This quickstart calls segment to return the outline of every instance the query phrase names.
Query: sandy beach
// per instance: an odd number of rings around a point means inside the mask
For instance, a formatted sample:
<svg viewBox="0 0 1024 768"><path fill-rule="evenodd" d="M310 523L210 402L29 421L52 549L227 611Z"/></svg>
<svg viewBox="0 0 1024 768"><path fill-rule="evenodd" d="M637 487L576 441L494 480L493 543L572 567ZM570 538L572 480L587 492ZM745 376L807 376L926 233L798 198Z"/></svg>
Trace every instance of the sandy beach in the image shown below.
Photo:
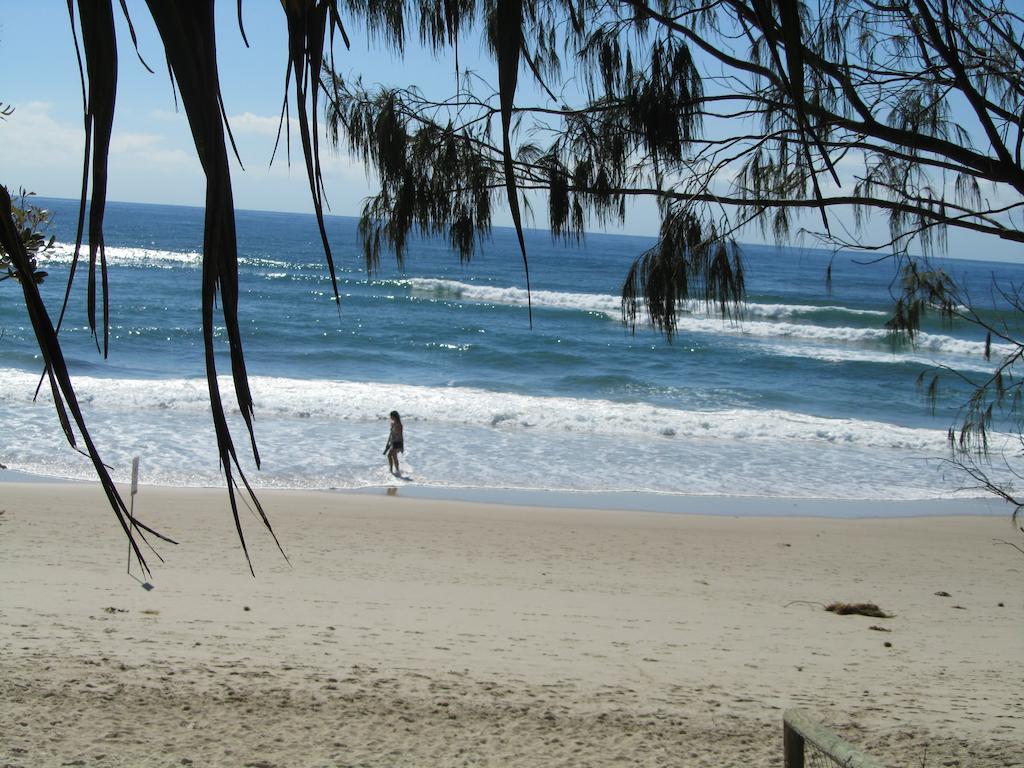
<svg viewBox="0 0 1024 768"><path fill-rule="evenodd" d="M1024 557L993 539L1014 537L1008 517L924 517L889 519L742 517L523 507L374 495L266 491L261 495L290 561L289 565L246 511L244 523L257 577L249 575L222 490L142 488L135 504L141 519L181 542L160 547L148 590L126 572L126 544L97 485L4 483L0 488L0 760L3 766L469 766L781 766L781 712L797 705L888 766L1024 766ZM822 609L832 601L876 603L894 617L837 616ZM721 500L741 515L748 502Z"/></svg>

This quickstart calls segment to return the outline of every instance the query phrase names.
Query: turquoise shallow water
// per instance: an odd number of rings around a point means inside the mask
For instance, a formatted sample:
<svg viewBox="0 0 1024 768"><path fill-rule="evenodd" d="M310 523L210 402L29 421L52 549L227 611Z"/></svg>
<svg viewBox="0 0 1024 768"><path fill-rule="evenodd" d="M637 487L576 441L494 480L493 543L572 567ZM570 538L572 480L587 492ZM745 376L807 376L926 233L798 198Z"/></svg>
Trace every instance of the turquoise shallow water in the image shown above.
<svg viewBox="0 0 1024 768"><path fill-rule="evenodd" d="M535 324L528 323L524 277L513 233L501 229L469 265L461 265L440 241L416 241L402 270L386 262L379 274L367 276L356 244L354 219L331 217L328 224L339 267L341 311L334 304L314 220L305 215L239 212L241 315L264 469L249 474L258 486L361 489L389 481L381 451L387 434L386 413L398 408L406 424L405 469L419 488L466 488L851 499L922 499L955 496L964 480L944 464L945 433L967 391L951 379L933 415L914 387L920 370L940 364L970 376L985 372L984 339L977 331L928 322L916 347L893 348L883 329L894 274L892 263L865 265L842 253L834 259L832 294L823 285L828 253L757 247L744 248L749 297L741 322L725 322L696 305L680 318L678 338L671 344L644 327L632 334L620 321L618 294L629 264L652 240L594 234L579 248L556 245L545 232L528 233ZM125 476L132 455L142 455L143 481L174 485L212 485L219 479L204 378L198 295L202 212L195 208L111 204L106 225L112 301L111 355L103 361L84 323L84 283L77 292L62 338L90 422L115 476ZM0 285L0 395L0 461L15 470L71 478L89 477L89 467L64 442L49 402L31 403L40 365L29 327L9 285ZM45 299L56 309L69 266L75 203L45 200L57 215L58 249L46 262ZM1024 271L1011 265L951 260L946 267L984 293L993 273L1019 283Z"/></svg>

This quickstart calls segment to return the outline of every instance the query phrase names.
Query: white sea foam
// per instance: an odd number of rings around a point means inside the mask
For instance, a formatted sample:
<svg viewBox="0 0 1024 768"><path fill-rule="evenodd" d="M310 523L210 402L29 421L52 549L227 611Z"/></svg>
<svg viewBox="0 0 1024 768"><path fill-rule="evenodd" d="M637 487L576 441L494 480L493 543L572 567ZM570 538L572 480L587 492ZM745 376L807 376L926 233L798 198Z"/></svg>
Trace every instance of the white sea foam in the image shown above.
<svg viewBox="0 0 1024 768"><path fill-rule="evenodd" d="M179 265L200 265L202 255L197 251L174 251L163 249L139 247L106 246L104 250L108 263L137 266L164 267ZM70 264L74 255L74 244L58 242L54 244L54 248L41 256L40 262L44 264ZM88 261L89 249L87 244L83 244L79 258L84 261Z"/></svg>
<svg viewBox="0 0 1024 768"><path fill-rule="evenodd" d="M946 434L940 430L907 428L878 422L853 419L827 419L787 411L743 409L691 410L596 399L534 396L456 387L429 387L399 384L291 379L255 376L250 379L257 417L312 418L329 422L376 423L399 402L408 420L501 430L633 437L765 442L794 441L922 451L942 451ZM110 379L82 376L75 379L80 402L90 408L123 412L156 411L208 412L208 394L205 379ZM31 374L8 370L0 383L0 397L11 402L30 398L37 379ZM231 392L230 378L221 379L222 392Z"/></svg>
<svg viewBox="0 0 1024 768"><path fill-rule="evenodd" d="M825 343L837 343L875 347L887 347L891 344L889 332L882 328L835 327L783 322L773 323L761 321L726 323L710 319L684 318L678 322L678 333L726 334L763 339L781 339ZM980 360L984 359L986 344L982 341L977 341L921 331L915 338L913 345L902 345L896 349L919 355L946 355L970 357ZM1013 349L1007 345L991 344L991 354L997 357L1011 353Z"/></svg>
<svg viewBox="0 0 1024 768"><path fill-rule="evenodd" d="M424 278L413 278L402 281L414 293L474 302L517 305L525 305L529 297L525 289L474 284L444 279ZM535 306L582 311L608 315L614 318L621 318L621 297L612 295L546 291L532 291L530 297ZM853 316L886 317L886 312L829 305L805 305L745 303L741 312L747 318L777 319L790 318L826 312L847 314ZM718 317L704 303L692 300L680 304L681 313L704 317Z"/></svg>
<svg viewBox="0 0 1024 768"><path fill-rule="evenodd" d="M406 422L406 452L402 458L403 470L421 484L439 487L546 489L568 491L642 491L675 494L708 494L808 498L866 499L920 499L954 495L961 478L944 478L941 464L928 460L942 451L906 451L829 441L826 427L820 440L735 440L622 432L615 434L518 427L522 415L513 408L495 412L496 425L423 420L422 401L399 404ZM391 483L380 452L388 430L382 411L374 421L333 421L317 415L310 418L276 417L261 410L255 423L264 469L256 472L236 417L235 433L240 459L251 481L262 487L352 488ZM221 485L210 418L204 410L111 411L86 406L92 432L117 481L128 481L132 456L142 456L142 483L181 485ZM0 414L6 429L3 461L14 470L84 479L94 476L87 460L69 448L60 449L60 429L47 402L35 408L0 400Z"/></svg>
<svg viewBox="0 0 1024 768"><path fill-rule="evenodd" d="M434 486L743 495L778 497L869 499L920 499L954 495L963 478L943 476L943 464L932 459L947 454L942 430L912 429L854 419L823 419L790 412L743 409L696 411L599 400L535 397L465 388L282 379L253 377L257 434L264 470L255 472L239 414L229 414L241 461L253 482L262 487L352 488L389 483L380 450L387 433L386 414L397 405L406 424L406 452L402 467L420 483ZM114 380L81 376L75 380L92 433L118 481L127 481L132 456L143 455L143 482L178 485L221 485L205 384L202 380ZM37 377L21 371L0 370L0 420L4 425L0 449L4 463L16 470L88 480L93 475L88 461L69 448L61 449L61 430L50 402L30 403Z"/></svg>
<svg viewBox="0 0 1024 768"><path fill-rule="evenodd" d="M897 352L879 351L815 344L763 344L758 348L763 352L782 358L789 357L810 359L832 363L911 364L927 369L945 364L933 356L916 352L914 350ZM955 362L955 369L962 373L980 373L991 374L995 364L986 364L982 361L976 362L966 362L962 359Z"/></svg>
<svg viewBox="0 0 1024 768"><path fill-rule="evenodd" d="M838 313L852 316L884 318L890 313L878 310L855 308L837 305L766 304L760 304L754 303L746 305L744 312L748 315L769 319L789 318L820 313Z"/></svg>
<svg viewBox="0 0 1024 768"><path fill-rule="evenodd" d="M200 267L202 262L202 253L195 250L178 251L155 248L116 246L106 246L104 252L108 264L139 267L166 268L185 266ZM70 243L56 242L52 250L45 252L39 259L40 265L71 264L74 254L74 244ZM294 269L295 265L283 260L240 255L239 264L275 269ZM80 254L80 264L87 263L89 254L88 244L83 244ZM279 273L282 277L291 273Z"/></svg>
<svg viewBox="0 0 1024 768"><path fill-rule="evenodd" d="M422 278L412 278L398 282L408 287L413 294L472 302L526 306L528 299L527 290L466 283L444 279ZM618 317L622 316L620 298L608 295L572 293L549 291L532 291L530 295L534 306L581 311Z"/></svg>
<svg viewBox="0 0 1024 768"><path fill-rule="evenodd" d="M677 318L677 334L723 334L763 339L779 339L852 345L887 346L891 337L883 327L828 326L778 320L811 315L817 312L845 313L851 316L884 317L885 312L830 306L760 304L744 304L741 321L724 320L712 314L700 303L688 302ZM414 294L427 294L440 298L483 303L522 305L527 304L527 292L523 289L471 284L448 280L415 278L404 282ZM615 319L622 319L620 297L610 295L544 291L533 291L532 302L535 307L572 310L605 315ZM986 343L922 331L917 335L913 347L905 347L911 353L929 355L948 355L984 358ZM1013 352L1009 345L992 344L992 355L998 357Z"/></svg>

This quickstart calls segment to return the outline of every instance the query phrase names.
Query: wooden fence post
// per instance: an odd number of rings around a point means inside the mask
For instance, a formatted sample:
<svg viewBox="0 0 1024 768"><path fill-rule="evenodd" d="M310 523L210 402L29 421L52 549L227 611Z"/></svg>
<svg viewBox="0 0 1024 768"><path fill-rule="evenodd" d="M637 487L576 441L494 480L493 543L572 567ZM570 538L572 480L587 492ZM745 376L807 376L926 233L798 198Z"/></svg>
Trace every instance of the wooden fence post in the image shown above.
<svg viewBox="0 0 1024 768"><path fill-rule="evenodd" d="M880 764L843 739L837 734L814 720L798 709L789 709L784 712L783 720L784 726L783 736L784 762L785 768L805 768L805 742L810 742L817 752L824 754L835 766L843 768L883 768Z"/></svg>
<svg viewBox="0 0 1024 768"><path fill-rule="evenodd" d="M804 768L804 739L788 722L784 722L783 740L784 756L784 768Z"/></svg>

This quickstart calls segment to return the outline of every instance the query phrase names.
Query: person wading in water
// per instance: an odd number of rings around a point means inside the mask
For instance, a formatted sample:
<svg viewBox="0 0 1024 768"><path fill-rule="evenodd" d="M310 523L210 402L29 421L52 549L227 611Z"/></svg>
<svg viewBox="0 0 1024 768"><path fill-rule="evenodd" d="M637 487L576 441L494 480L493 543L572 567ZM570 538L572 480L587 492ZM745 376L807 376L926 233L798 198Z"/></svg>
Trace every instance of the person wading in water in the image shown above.
<svg viewBox="0 0 1024 768"><path fill-rule="evenodd" d="M390 429L388 441L384 452L388 459L389 464L389 468L392 474L400 477L400 469L397 454L404 451L403 428L399 413L394 410L390 412Z"/></svg>

